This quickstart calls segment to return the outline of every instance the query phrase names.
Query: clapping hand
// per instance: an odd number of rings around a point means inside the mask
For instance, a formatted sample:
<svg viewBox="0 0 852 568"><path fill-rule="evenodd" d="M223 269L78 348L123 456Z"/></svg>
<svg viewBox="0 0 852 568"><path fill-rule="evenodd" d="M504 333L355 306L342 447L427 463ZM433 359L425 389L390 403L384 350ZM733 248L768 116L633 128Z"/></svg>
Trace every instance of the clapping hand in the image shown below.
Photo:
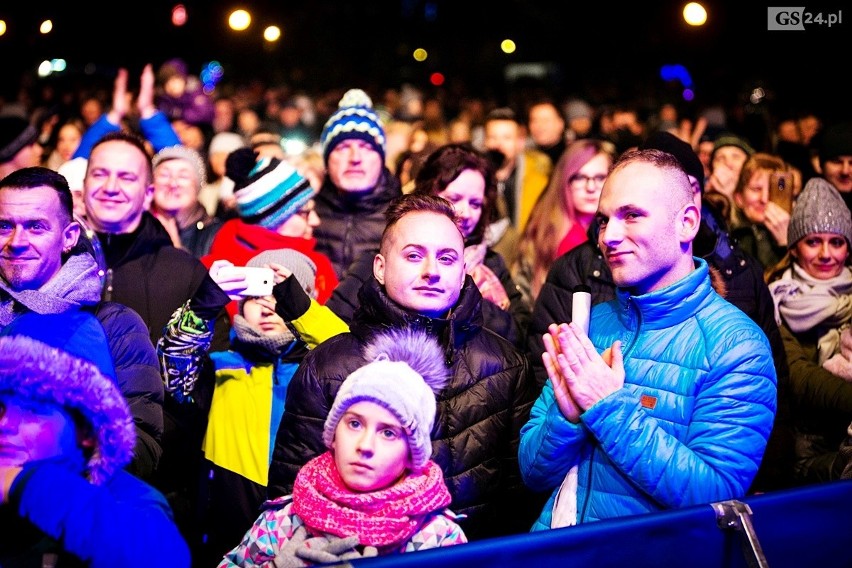
<svg viewBox="0 0 852 568"><path fill-rule="evenodd" d="M625 376L620 340L616 342L602 354L598 354L594 346L584 332L575 323L555 325L551 324L548 333L543 336L545 348L542 358L555 392L557 403L564 416L572 423L578 423L580 414L602 399L623 387Z"/></svg>
<svg viewBox="0 0 852 568"><path fill-rule="evenodd" d="M152 65L149 62L143 69L140 79L140 88L137 100L137 108L142 119L150 118L157 111L154 101L155 77Z"/></svg>
<svg viewBox="0 0 852 568"><path fill-rule="evenodd" d="M130 101L127 90L128 72L126 68L120 68L114 81L112 105L107 115L107 120L114 125L120 125L130 110Z"/></svg>

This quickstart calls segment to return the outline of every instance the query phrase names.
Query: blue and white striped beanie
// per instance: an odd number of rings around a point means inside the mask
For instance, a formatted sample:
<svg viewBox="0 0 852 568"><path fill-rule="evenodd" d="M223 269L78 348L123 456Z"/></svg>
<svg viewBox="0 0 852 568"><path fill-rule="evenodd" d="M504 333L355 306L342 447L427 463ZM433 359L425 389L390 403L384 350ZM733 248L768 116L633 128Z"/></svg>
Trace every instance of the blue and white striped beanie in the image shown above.
<svg viewBox="0 0 852 568"><path fill-rule="evenodd" d="M385 157L385 133L380 118L373 108L372 100L362 89L350 89L344 94L338 105L338 109L326 122L321 135L321 142L323 149L323 156L326 163L331 152L341 141L348 139L359 139L368 142L382 157L383 162Z"/></svg>
<svg viewBox="0 0 852 568"><path fill-rule="evenodd" d="M299 210L317 193L306 178L299 174L290 163L275 158L265 157L257 161L258 154L250 148L240 148L231 153L226 160L226 175L235 182L234 195L239 216L246 224L259 225L274 231Z"/></svg>

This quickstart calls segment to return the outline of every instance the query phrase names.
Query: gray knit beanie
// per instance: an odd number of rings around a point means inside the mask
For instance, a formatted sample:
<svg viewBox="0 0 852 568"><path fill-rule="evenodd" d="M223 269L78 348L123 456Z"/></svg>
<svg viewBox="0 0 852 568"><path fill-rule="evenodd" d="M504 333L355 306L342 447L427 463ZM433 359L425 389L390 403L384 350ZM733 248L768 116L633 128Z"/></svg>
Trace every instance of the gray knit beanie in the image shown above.
<svg viewBox="0 0 852 568"><path fill-rule="evenodd" d="M436 340L425 333L406 330L391 330L373 338L364 353L367 364L352 372L343 382L336 396L325 423L323 434L323 441L327 447L331 448L337 426L347 409L357 402L366 401L375 403L385 408L395 415L407 434L413 471L418 474L426 465L432 454L431 433L436 413L435 394L444 387L449 378L449 372L445 365L442 351Z"/></svg>
<svg viewBox="0 0 852 568"><path fill-rule="evenodd" d="M265 250L254 257L247 262L245 266L254 267L262 267L270 263L280 264L290 270L305 291L311 298L316 299L317 295L317 291L315 283L317 268L313 260L302 253L293 249L284 249Z"/></svg>
<svg viewBox="0 0 852 568"><path fill-rule="evenodd" d="M196 151L188 147L181 145L176 145L161 149L152 159L152 168L155 170L161 164L167 161L174 160L183 160L190 164L196 176L197 187L199 188L206 185L206 169L204 161L200 154Z"/></svg>
<svg viewBox="0 0 852 568"><path fill-rule="evenodd" d="M852 215L836 188L823 178L815 177L809 180L801 193L795 200L788 229L788 248L793 248L799 240L811 233L829 233L841 235L846 239L848 245L852 248Z"/></svg>

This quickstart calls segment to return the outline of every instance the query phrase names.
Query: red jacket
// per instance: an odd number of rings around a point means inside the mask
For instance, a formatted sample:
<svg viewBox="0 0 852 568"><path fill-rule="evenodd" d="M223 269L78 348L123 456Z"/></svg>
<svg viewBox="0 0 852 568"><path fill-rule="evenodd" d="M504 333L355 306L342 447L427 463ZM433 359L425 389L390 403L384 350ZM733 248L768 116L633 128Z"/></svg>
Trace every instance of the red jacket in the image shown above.
<svg viewBox="0 0 852 568"><path fill-rule="evenodd" d="M330 260L326 256L315 251L315 240L281 235L262 226L248 224L239 219L233 219L226 222L217 233L211 245L210 252L200 260L209 269L214 261L222 259L230 261L236 266L245 266L248 261L262 251L287 248L301 252L313 260L317 267L315 283L318 295L317 301L323 305L328 299L339 282ZM237 302L231 302L227 307L232 317L237 313Z"/></svg>

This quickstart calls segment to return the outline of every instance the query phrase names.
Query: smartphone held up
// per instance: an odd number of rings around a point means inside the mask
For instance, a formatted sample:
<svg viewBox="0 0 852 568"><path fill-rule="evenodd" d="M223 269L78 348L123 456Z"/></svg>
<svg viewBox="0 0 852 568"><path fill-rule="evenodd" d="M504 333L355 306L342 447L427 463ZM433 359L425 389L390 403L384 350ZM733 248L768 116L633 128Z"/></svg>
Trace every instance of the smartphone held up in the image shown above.
<svg viewBox="0 0 852 568"><path fill-rule="evenodd" d="M253 297L268 296L272 295L272 290L274 283L274 272L271 268L259 267L226 266L219 269L219 275L224 278L231 278L240 276L244 276L246 287L237 294L243 297Z"/></svg>

